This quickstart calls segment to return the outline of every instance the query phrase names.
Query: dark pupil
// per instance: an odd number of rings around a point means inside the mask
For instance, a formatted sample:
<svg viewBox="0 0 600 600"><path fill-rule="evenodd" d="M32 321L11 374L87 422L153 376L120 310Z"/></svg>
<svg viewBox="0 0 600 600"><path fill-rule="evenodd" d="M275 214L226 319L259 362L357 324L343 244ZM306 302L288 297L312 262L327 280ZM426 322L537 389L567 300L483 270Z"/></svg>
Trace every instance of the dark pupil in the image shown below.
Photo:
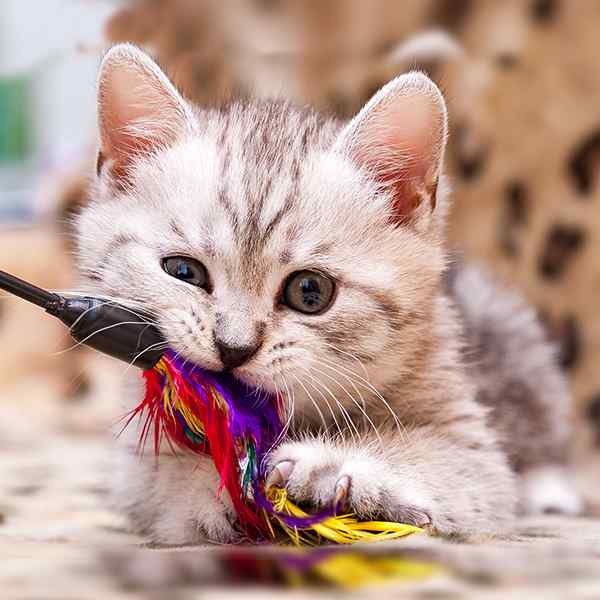
<svg viewBox="0 0 600 600"><path fill-rule="evenodd" d="M194 277L193 271L192 270L187 263L183 262L184 261L179 261L176 266L175 275L177 278L184 279L190 279Z"/></svg>
<svg viewBox="0 0 600 600"><path fill-rule="evenodd" d="M300 282L300 290L302 298L302 302L309 307L314 307L319 305L321 301L321 290L318 281L314 278L303 278Z"/></svg>

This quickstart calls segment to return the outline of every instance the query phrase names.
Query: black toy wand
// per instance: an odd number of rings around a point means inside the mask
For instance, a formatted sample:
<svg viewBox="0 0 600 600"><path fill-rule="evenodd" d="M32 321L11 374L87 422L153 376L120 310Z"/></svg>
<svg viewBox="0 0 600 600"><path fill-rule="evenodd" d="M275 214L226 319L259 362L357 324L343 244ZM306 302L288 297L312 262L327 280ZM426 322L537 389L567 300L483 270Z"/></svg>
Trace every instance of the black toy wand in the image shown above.
<svg viewBox="0 0 600 600"><path fill-rule="evenodd" d="M153 324L150 316L117 303L88 296L65 296L44 290L5 272L0 270L0 288L42 308L68 326L71 335L75 340L103 353L119 359L145 370L152 368L162 356L165 346L163 336Z"/></svg>

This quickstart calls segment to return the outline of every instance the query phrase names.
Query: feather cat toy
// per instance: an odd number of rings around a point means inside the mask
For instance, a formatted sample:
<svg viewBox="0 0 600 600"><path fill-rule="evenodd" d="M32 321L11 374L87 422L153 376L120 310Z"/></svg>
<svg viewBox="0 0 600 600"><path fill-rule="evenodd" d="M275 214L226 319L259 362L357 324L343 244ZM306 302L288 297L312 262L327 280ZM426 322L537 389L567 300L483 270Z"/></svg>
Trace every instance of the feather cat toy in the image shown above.
<svg viewBox="0 0 600 600"><path fill-rule="evenodd" d="M324 540L341 543L399 538L421 530L415 527L398 523L378 521L361 522L351 515L336 515L333 508L309 516L289 500L284 489L278 488L265 489L267 456L283 436L285 418L280 398L261 395L226 373L210 372L181 358L172 350L155 350L164 347L162 333L152 324L151 317L116 303L85 296L64 296L41 289L0 270L0 288L41 307L68 326L74 339L101 352L143 369L146 388L144 400L126 417L125 427L135 418L141 418L140 450L151 435L156 454L163 439L171 445L181 447L198 454L210 455L220 476L220 489L228 491L242 528L249 539L257 541L277 538L282 531L297 545L316 544Z"/></svg>

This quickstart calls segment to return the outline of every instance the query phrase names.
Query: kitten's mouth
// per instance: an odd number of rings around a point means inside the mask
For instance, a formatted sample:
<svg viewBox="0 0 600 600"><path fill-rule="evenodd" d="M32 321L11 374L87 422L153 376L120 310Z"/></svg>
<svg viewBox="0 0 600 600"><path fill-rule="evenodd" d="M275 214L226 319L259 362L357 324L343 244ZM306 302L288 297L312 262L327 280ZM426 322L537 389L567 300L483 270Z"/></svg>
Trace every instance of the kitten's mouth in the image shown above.
<svg viewBox="0 0 600 600"><path fill-rule="evenodd" d="M244 366L231 368L226 366L219 367L213 363L209 364L202 361L195 360L192 356L185 354L181 354L182 358L189 363L195 365L212 376L217 380L226 383L246 386L244 387L260 390L264 390L273 394L272 386L268 385L269 381L263 378L260 379Z"/></svg>
<svg viewBox="0 0 600 600"><path fill-rule="evenodd" d="M170 347L169 351L178 356L185 362L196 366L219 381L228 382L271 394L276 394L280 388L273 379L269 370L261 367L262 361L248 360L239 365L225 365L219 358L216 353L196 348L183 338L180 343L176 343Z"/></svg>

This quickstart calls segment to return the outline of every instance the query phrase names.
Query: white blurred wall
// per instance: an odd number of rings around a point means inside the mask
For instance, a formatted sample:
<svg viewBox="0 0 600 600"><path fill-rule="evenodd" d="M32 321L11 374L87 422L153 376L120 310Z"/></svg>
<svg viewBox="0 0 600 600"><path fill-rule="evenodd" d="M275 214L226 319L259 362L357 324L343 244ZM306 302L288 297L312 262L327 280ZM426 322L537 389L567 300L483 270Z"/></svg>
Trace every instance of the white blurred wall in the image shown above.
<svg viewBox="0 0 600 600"><path fill-rule="evenodd" d="M32 101L33 155L27 165L10 166L11 172L5 167L0 174L0 218L3 207L16 202L27 203L34 195L33 191L40 174L57 165L63 165L80 156L82 147L94 141L95 117L95 82L98 63L102 51L101 30L107 16L118 2L107 0L0 0L0 77L13 76L29 76L32 80Z"/></svg>

